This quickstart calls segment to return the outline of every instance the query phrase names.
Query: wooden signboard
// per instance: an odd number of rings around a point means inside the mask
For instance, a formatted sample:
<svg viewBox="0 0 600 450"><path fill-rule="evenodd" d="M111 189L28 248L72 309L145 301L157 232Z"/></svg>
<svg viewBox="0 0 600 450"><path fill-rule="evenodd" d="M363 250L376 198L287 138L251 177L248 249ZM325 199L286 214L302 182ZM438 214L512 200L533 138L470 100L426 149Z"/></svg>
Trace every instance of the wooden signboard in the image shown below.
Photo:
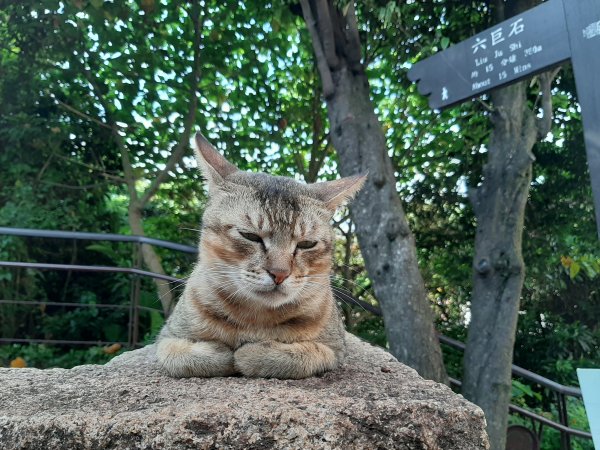
<svg viewBox="0 0 600 450"><path fill-rule="evenodd" d="M434 109L441 109L549 69L570 59L573 66L579 103L581 108L588 165L591 176L598 232L600 237L600 0L548 0L540 5L501 23L426 59L415 64L408 72L409 79L418 83L418 92L429 97L429 106Z"/></svg>

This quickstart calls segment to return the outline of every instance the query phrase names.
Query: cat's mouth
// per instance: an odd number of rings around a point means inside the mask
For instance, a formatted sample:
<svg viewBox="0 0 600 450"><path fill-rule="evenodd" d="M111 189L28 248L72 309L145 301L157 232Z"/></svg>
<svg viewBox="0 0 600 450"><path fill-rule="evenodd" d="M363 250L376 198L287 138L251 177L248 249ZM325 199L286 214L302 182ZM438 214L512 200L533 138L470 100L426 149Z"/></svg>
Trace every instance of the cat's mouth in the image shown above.
<svg viewBox="0 0 600 450"><path fill-rule="evenodd" d="M279 285L274 284L270 286L266 286L259 292L263 293L284 294L286 294L288 290L287 291L287 287L281 284Z"/></svg>
<svg viewBox="0 0 600 450"><path fill-rule="evenodd" d="M288 286L284 284L273 284L269 285L253 286L253 290L256 294L261 295L286 296L290 293Z"/></svg>
<svg viewBox="0 0 600 450"><path fill-rule="evenodd" d="M281 284L277 285L275 285L273 286L271 291L274 292L280 293L284 293L287 291L286 287Z"/></svg>
<svg viewBox="0 0 600 450"><path fill-rule="evenodd" d="M295 301L298 294L298 290L294 284L285 282L280 284L270 283L263 283L251 282L246 284L244 290L249 301L259 303L266 307L271 308L277 307Z"/></svg>

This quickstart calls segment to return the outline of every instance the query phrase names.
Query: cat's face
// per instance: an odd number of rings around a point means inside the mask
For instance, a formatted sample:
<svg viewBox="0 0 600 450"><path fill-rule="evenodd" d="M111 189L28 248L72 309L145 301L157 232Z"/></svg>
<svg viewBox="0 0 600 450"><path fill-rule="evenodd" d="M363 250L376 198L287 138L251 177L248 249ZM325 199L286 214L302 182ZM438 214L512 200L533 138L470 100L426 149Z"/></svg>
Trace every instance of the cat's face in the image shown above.
<svg viewBox="0 0 600 450"><path fill-rule="evenodd" d="M364 182L364 177L353 177L326 183L308 185L286 178L242 172L229 163L201 137L197 135L198 160L209 183L210 199L203 216L201 248L201 258L215 292L223 301L253 301L269 307L276 307L316 295L328 286L332 255L333 235L329 222L336 207L356 192Z"/></svg>
<svg viewBox="0 0 600 450"><path fill-rule="evenodd" d="M245 297L274 306L289 302L317 290L330 282L328 277L331 265L332 233L329 224L331 213L320 201L302 192L304 186L291 180L264 175L238 172L225 186L213 193L203 217L202 256L213 272L215 285L222 285L222 294L240 298Z"/></svg>

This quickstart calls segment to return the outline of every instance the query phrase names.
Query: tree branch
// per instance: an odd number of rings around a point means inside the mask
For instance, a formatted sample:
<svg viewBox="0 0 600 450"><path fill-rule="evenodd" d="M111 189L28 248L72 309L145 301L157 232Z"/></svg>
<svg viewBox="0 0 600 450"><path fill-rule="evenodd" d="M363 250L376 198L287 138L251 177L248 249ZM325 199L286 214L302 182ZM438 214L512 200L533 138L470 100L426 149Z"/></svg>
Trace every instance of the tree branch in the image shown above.
<svg viewBox="0 0 600 450"><path fill-rule="evenodd" d="M55 97L55 101L62 107L78 116L95 123L105 128L112 130L111 126L107 124L96 118L90 116L63 102Z"/></svg>
<svg viewBox="0 0 600 450"><path fill-rule="evenodd" d="M201 69L200 60L201 51L200 47L202 35L202 29L204 25L204 18L200 21L200 16L201 12L199 3L196 1L193 5L191 18L194 25L194 39L193 46L194 50L193 63L193 68L190 77L190 100L188 109L184 123L184 130L177 144L171 154L164 168L152 182L148 189L144 192L140 202L142 207L154 196L169 174L182 159L185 153L188 148L191 134L196 118L198 103L197 90L199 82Z"/></svg>
<svg viewBox="0 0 600 450"><path fill-rule="evenodd" d="M330 149L329 136L328 134L322 136L318 143L318 149L315 153L315 155L311 154L311 158L309 166L308 179L316 181L319 173L322 167L323 167L324 161Z"/></svg>
<svg viewBox="0 0 600 450"><path fill-rule="evenodd" d="M352 225L351 215L350 212L348 208L345 208L344 215L338 220L332 220L332 227L337 228L343 233L341 234L345 234L344 230L341 229L341 225L349 220Z"/></svg>
<svg viewBox="0 0 600 450"><path fill-rule="evenodd" d="M340 65L336 52L336 43L332 24L333 24L330 12L328 0L316 0L317 24L322 41L323 50L328 64L331 68L336 69Z"/></svg>
<svg viewBox="0 0 600 450"><path fill-rule="evenodd" d="M323 92L324 97L327 99L333 96L335 92L332 76L328 63L323 50L319 34L315 26L315 21L308 0L300 0L301 5L305 22L311 38L319 72L321 77Z"/></svg>
<svg viewBox="0 0 600 450"><path fill-rule="evenodd" d="M36 181L40 181L43 175L49 166L52 160L55 155L53 151L47 159L42 168L38 174L36 178Z"/></svg>
<svg viewBox="0 0 600 450"><path fill-rule="evenodd" d="M484 108L486 110L491 113L495 112L495 108L491 105L480 98L479 97L475 99L477 103L481 104Z"/></svg>
<svg viewBox="0 0 600 450"><path fill-rule="evenodd" d="M119 129L114 118L102 91L99 86L93 74L86 68L84 68L84 73L87 80L91 85L93 90L105 113L108 124L110 125L111 133L118 148L120 153L125 180L128 187L128 191L131 199L131 203L137 204L138 200L138 197L136 189L136 179L131 161L129 157L128 150L122 137L119 133Z"/></svg>
<svg viewBox="0 0 600 450"><path fill-rule="evenodd" d="M71 189L86 189L93 188L105 185L106 183L119 184L126 183L121 177L111 175L102 170L81 162L72 159L61 155L57 155L53 153L48 159L44 165L44 166L38 175L36 181L53 186L61 187ZM45 171L48 167L53 157L57 157L65 160L70 163L74 163L101 173L98 174L106 180L97 183L79 186L69 185L43 180L41 179Z"/></svg>
<svg viewBox="0 0 600 450"><path fill-rule="evenodd" d="M321 101L316 81L313 87L312 110L312 145L308 167L308 171L305 175L305 180L309 183L315 182L321 165L317 165L321 144L323 140L323 129L320 112Z"/></svg>
<svg viewBox="0 0 600 450"><path fill-rule="evenodd" d="M362 70L361 57L361 45L355 8L353 0L350 1L346 17L347 29L346 27L347 48L346 46L347 54L347 59L350 65L350 68L355 72Z"/></svg>
<svg viewBox="0 0 600 450"><path fill-rule="evenodd" d="M86 190L104 186L108 181L91 184L85 185L68 185L49 181L41 180L41 183L51 186L63 188L73 190Z"/></svg>
<svg viewBox="0 0 600 450"><path fill-rule="evenodd" d="M544 139L551 130L552 125L553 111L551 87L553 81L561 69L561 66L553 70L545 72L539 75L538 82L540 87L541 101L541 108L543 113L543 117L537 120L536 124L538 137L540 139Z"/></svg>
<svg viewBox="0 0 600 450"><path fill-rule="evenodd" d="M123 184L127 181L121 177L109 173L105 169L96 167L92 165L84 163L80 161L58 154L55 155L55 156L66 161L82 166L99 173L103 177L107 179L112 180L116 183Z"/></svg>
<svg viewBox="0 0 600 450"><path fill-rule="evenodd" d="M364 48L364 67L368 67L371 62L376 58L377 54L384 46L384 39L380 39L373 43L369 47L368 43L365 43ZM368 36L367 38L366 40L368 40Z"/></svg>

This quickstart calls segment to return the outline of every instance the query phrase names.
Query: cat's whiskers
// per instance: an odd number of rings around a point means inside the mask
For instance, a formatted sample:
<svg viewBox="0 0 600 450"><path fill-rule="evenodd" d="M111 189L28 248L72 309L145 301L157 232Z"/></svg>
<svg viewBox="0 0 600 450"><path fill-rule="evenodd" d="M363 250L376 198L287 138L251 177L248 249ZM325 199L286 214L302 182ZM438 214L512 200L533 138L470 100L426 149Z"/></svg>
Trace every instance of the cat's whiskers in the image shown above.
<svg viewBox="0 0 600 450"><path fill-rule="evenodd" d="M309 285L304 285L300 292L303 298L304 297L308 295L310 295L311 296L320 293L320 288Z"/></svg>
<svg viewBox="0 0 600 450"><path fill-rule="evenodd" d="M180 230L185 230L199 232L200 234L201 230L202 229L197 229L184 227L179 227Z"/></svg>
<svg viewBox="0 0 600 450"><path fill-rule="evenodd" d="M235 280L227 280L221 282L215 286L209 284L208 286L210 290L210 294L214 296L215 295L219 297L222 293L229 294L228 290L231 286L240 288Z"/></svg>
<svg viewBox="0 0 600 450"><path fill-rule="evenodd" d="M231 270L231 268L229 268L229 270L220 269L216 268L207 268L201 273L207 274L205 273L212 274L223 274L234 275L239 274L239 270Z"/></svg>
<svg viewBox="0 0 600 450"><path fill-rule="evenodd" d="M361 290L361 293L368 292L368 290L364 288L364 287L353 281L349 279L345 278L340 275L336 274L333 274L329 276L332 281L338 281L345 282L349 283L358 288Z"/></svg>
<svg viewBox="0 0 600 450"><path fill-rule="evenodd" d="M243 287L242 287L240 288L239 288L227 297L224 301L226 302L230 300L231 299L232 301L236 301L236 295L242 291L243 289Z"/></svg>
<svg viewBox="0 0 600 450"><path fill-rule="evenodd" d="M164 285L168 286L174 283L178 283L172 288L168 291L164 293L159 296L159 300L162 300L165 296L169 294L175 290L184 286L188 280L190 278L188 277L184 277L184 278L167 282L162 283L163 287Z"/></svg>
<svg viewBox="0 0 600 450"><path fill-rule="evenodd" d="M222 280L239 280L239 271L235 270L210 269L209 269L202 272L209 277L207 281L209 282L213 279Z"/></svg>
<svg viewBox="0 0 600 450"><path fill-rule="evenodd" d="M335 298L350 306L356 306L360 307L363 311L368 312L359 302L353 301L355 298L352 292L344 288L336 286L330 285L332 291L339 293L335 297ZM329 285L329 283L325 284L325 283L316 282L312 281L306 281L307 285L311 285L312 286L316 285L321 288L325 286ZM323 278L321 277L315 277L318 278ZM317 290L320 288L316 288Z"/></svg>
<svg viewBox="0 0 600 450"><path fill-rule="evenodd" d="M188 277L184 277L176 280L159 282L160 285L163 286L168 286L173 284L177 284L177 286L180 286L184 284L189 278L189 275Z"/></svg>
<svg viewBox="0 0 600 450"><path fill-rule="evenodd" d="M357 306L365 312L369 312L364 306L359 303L355 301L354 302L355 298L349 291L334 287L332 289L339 294L334 297L339 300L345 304L349 306Z"/></svg>
<svg viewBox="0 0 600 450"><path fill-rule="evenodd" d="M306 281L303 285L300 291L302 294L308 293L312 295L322 295L323 290L324 286L326 288L329 286L326 284L316 282Z"/></svg>
<svg viewBox="0 0 600 450"><path fill-rule="evenodd" d="M180 282L182 283L178 284L166 292L165 292L159 296L159 299L162 300L165 296L169 294L175 290L184 286L185 284L185 282Z"/></svg>
<svg viewBox="0 0 600 450"><path fill-rule="evenodd" d="M372 296L370 292L362 286L355 282L349 279L343 277L337 274L330 274L328 275L308 275L305 277L310 279L315 278L328 278L332 282L336 281L339 282L346 282L351 284L361 290L361 295L366 293ZM351 291L343 286L339 286L333 283L331 283L332 288L339 290L344 291L351 295L353 295Z"/></svg>
<svg viewBox="0 0 600 450"><path fill-rule="evenodd" d="M185 281L189 279L189 276L185 277L184 277L174 280L170 281L166 281L160 283L163 285L169 285L171 284L180 282Z"/></svg>

